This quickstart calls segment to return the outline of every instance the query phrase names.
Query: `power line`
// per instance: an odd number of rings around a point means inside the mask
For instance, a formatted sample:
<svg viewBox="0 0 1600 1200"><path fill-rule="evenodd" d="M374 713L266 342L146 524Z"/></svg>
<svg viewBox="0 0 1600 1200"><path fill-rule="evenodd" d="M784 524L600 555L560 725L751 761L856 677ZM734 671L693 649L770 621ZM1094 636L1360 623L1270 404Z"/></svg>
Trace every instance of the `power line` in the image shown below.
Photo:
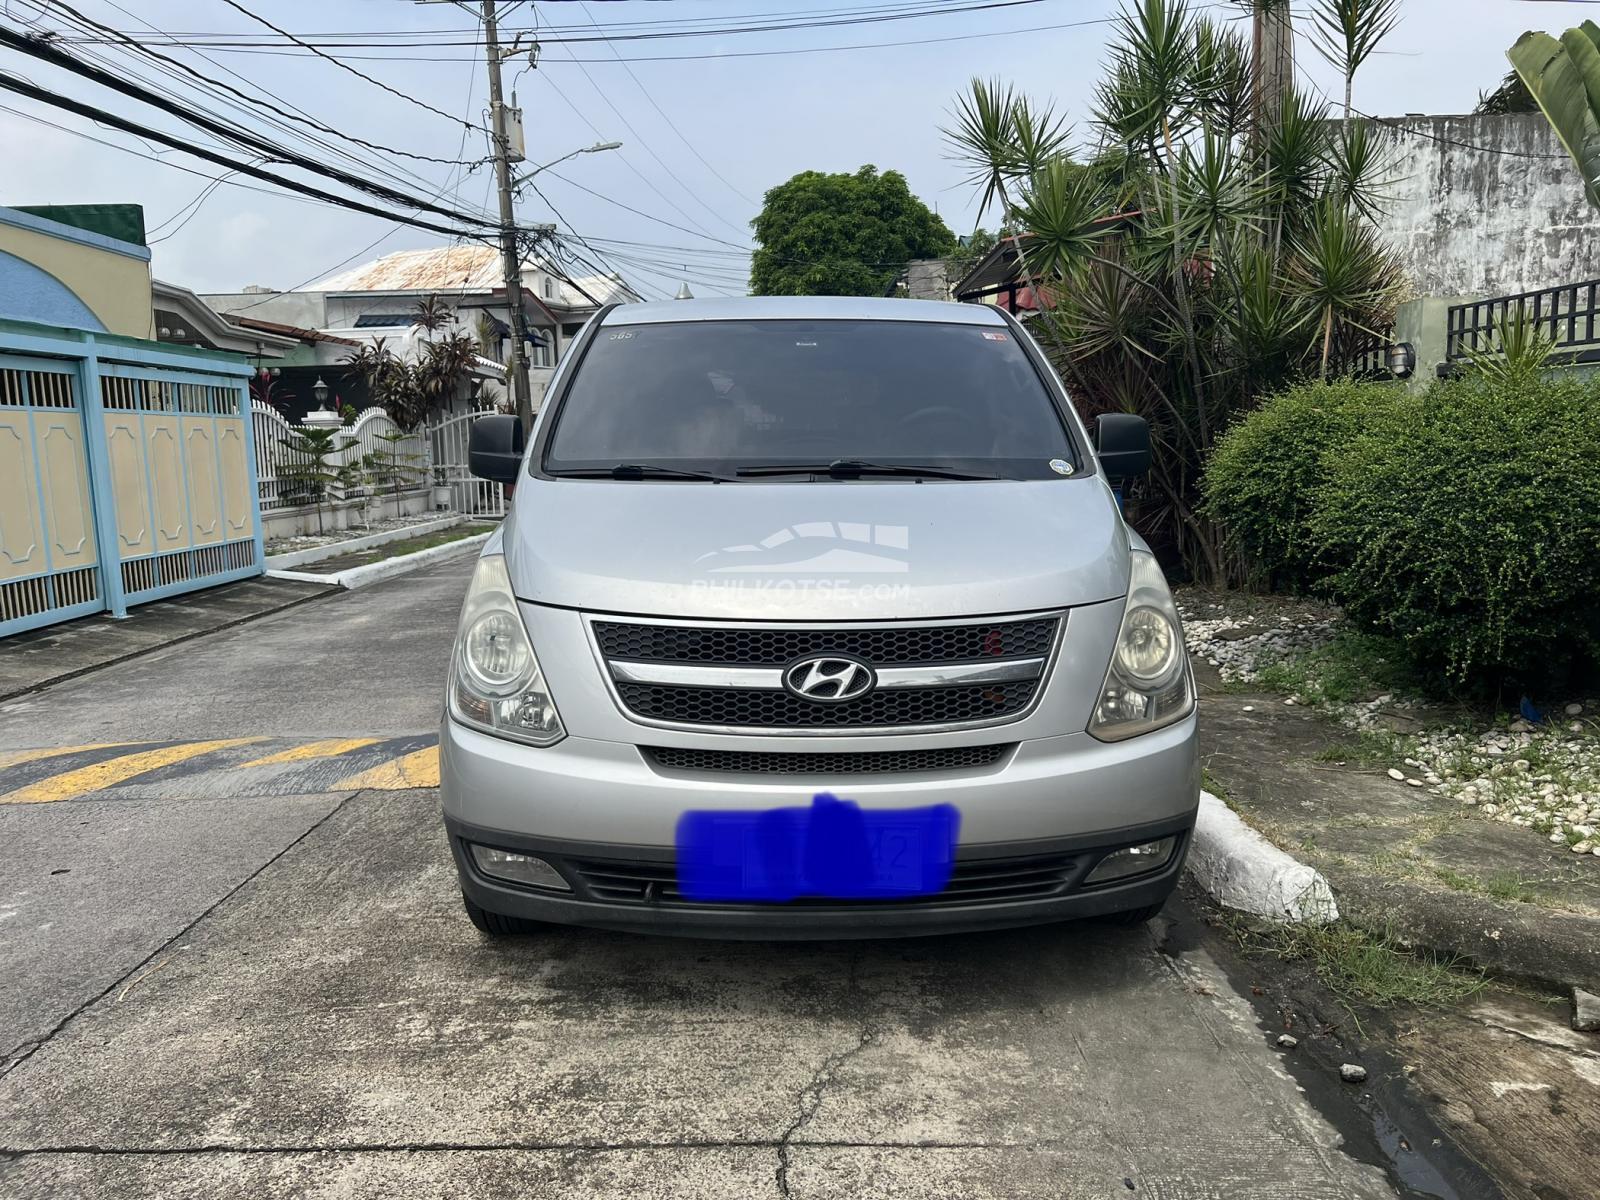
<svg viewBox="0 0 1600 1200"><path fill-rule="evenodd" d="M978 0L972 3L925 6L905 11L867 11L840 17L723 26L714 28L608 33L596 23L593 35L579 27L541 40L550 45L587 44L603 41L631 41L715 37L754 33L782 32L881 23L1037 5L1046 0ZM325 33L303 38L273 25L231 0L222 0L296 45L308 50L407 47L413 43L375 40L397 36L394 31L376 31L342 35ZM252 35L231 34L194 34L180 40L174 37L174 44L201 45L221 49L247 45L262 46L262 41L239 41ZM400 36L429 36L433 46L482 46L481 41L442 38L438 35L467 31L434 30ZM332 40L342 37L361 40Z"/></svg>
<svg viewBox="0 0 1600 1200"><path fill-rule="evenodd" d="M618 30L672 26L690 27L721 22L741 23L792 18L814 19L820 17L867 15L914 9L938 9L958 6L966 0L912 0L898 3L825 9L797 9L740 14L717 14L699 17L672 17L659 20L607 21L601 30ZM352 30L328 30L319 32L315 37L328 38L341 37L371 39L382 38L404 38L436 41L440 37L476 32L479 26L467 28ZM203 39L265 39L279 35L267 33L174 30L163 34L177 41L193 41ZM582 24L541 26L550 33L582 33L596 23L590 17Z"/></svg>
<svg viewBox="0 0 1600 1200"><path fill-rule="evenodd" d="M682 180L626 118L607 94L596 82L583 64L579 62L578 67L592 88L663 171L693 200L717 220L738 232L738 228L719 214L685 184ZM698 222L651 183L653 190L686 220L699 227ZM631 168L638 174L637 168ZM709 233L702 228L702 233Z"/></svg>
<svg viewBox="0 0 1600 1200"><path fill-rule="evenodd" d="M211 162L338 206L388 219L396 219L396 214L361 201L337 195L250 164L231 159L203 147L120 117L106 110L77 101L33 84L20 77L0 72L0 88L101 123L137 137L146 138ZM450 236L478 236L461 230L418 219L414 216L401 218L404 223Z"/></svg>
<svg viewBox="0 0 1600 1200"><path fill-rule="evenodd" d="M746 196L720 173L687 138L668 114L664 111L627 62L623 60L612 43L608 40L606 44L616 59L621 64L635 85L682 143L706 168L716 178L746 204L754 205L758 203ZM586 16L590 16L590 23L597 29L601 28L594 22L586 4L579 4Z"/></svg>
<svg viewBox="0 0 1600 1200"><path fill-rule="evenodd" d="M322 123L307 115L298 115L267 101L251 96L227 83L209 77L188 64L161 53L124 32L89 18L60 0L42 0L48 7L65 11L79 23L105 32L111 39L154 59L158 59L214 87L220 88L254 106L271 111L288 120L303 124L344 140L370 149L415 160L451 165L456 161L414 152L370 141Z"/></svg>
<svg viewBox="0 0 1600 1200"><path fill-rule="evenodd" d="M470 126L470 122L462 121L451 114L407 94L385 83L350 66L339 58L331 56L303 41L295 35L284 30L240 4L235 0L221 0L227 5L244 15L309 50L346 71L422 109L443 117L448 120Z"/></svg>
<svg viewBox="0 0 1600 1200"><path fill-rule="evenodd" d="M561 224L565 226L570 234L596 254L600 256L598 251L594 251L566 218L535 184L530 179L529 184L535 193Z"/></svg>
<svg viewBox="0 0 1600 1200"><path fill-rule="evenodd" d="M653 181L643 174L628 155L618 150L617 157L633 175L660 199L695 227L688 231L697 236L711 237L708 231L661 190ZM552 77L546 71L537 71L537 75L597 137L605 140L608 136L601 131L581 108L570 99Z"/></svg>
<svg viewBox="0 0 1600 1200"><path fill-rule="evenodd" d="M655 216L598 192L547 168L544 172L600 200L658 224L695 236L699 236L722 245L742 249L737 244L709 234L702 230L691 229Z"/></svg>
<svg viewBox="0 0 1600 1200"><path fill-rule="evenodd" d="M354 164L405 184L436 192L435 184L409 169L393 164L391 159L369 159L338 143L301 131L284 120L269 114L266 123L277 128L284 134ZM257 79L247 78L200 50L192 50L194 54L214 68L249 88L270 98L312 123L319 124L305 109L261 84ZM222 90L231 86L201 74L201 92L240 114L240 118L228 117L224 119L260 119L259 114L230 97L239 94L236 88L228 95ZM113 0L104 0L110 7L157 36L164 32ZM189 85L189 79L181 77L179 67L154 56L150 64L170 78ZM163 93L175 99L191 99L168 89L162 88ZM464 124L463 137L457 155L465 148L465 134L470 131ZM116 70L131 70L126 64L113 64ZM37 9L42 0L29 0ZM56 36L55 31L48 31L45 36ZM253 102L253 97L244 94L245 99ZM140 76L148 84L149 78Z"/></svg>
<svg viewBox="0 0 1600 1200"><path fill-rule="evenodd" d="M662 55L628 55L611 58L582 58L572 56L562 61L584 64L605 64L613 62L682 62L797 55L920 46L1114 24L1117 18L1104 17L1004 30L980 31L957 35L904 40L750 51L724 51L696 54ZM342 59L400 62L465 62L474 60L460 56L360 54L343 54ZM258 47L230 46L215 48L230 53L266 55L300 55L296 50L284 47ZM1233 6L1219 2L1199 5L1198 9L1229 8Z"/></svg>
<svg viewBox="0 0 1600 1200"><path fill-rule="evenodd" d="M162 110L226 140L254 150L276 160L308 170L379 198L407 205L470 224L489 226L495 224L481 218L432 204L387 186L321 163L267 140L201 114L114 74L71 56L40 39L26 37L0 25L0 43Z"/></svg>
<svg viewBox="0 0 1600 1200"><path fill-rule="evenodd" d="M250 127L244 122L260 120L264 115L238 101L261 103L250 95L163 56L151 55L148 62L139 57L141 48L135 39L132 46L118 44L125 57L113 60L86 48L81 50L116 78L131 77L175 102L194 108L225 123L229 129ZM391 165L392 159L368 159L335 141L310 134L271 114L265 115L266 124L322 154L329 155L392 180L403 188L418 187L433 192L435 184L404 168ZM56 30L38 21L30 21L29 28L38 32L39 40L59 49L60 39ZM181 85L180 91L139 71L138 67L151 66L155 71ZM233 76L259 90L266 91L200 52L196 53L219 70ZM150 26L112 0L107 0L110 6L142 25ZM212 139L219 149L231 150L234 139ZM225 112L203 105L206 99L219 100ZM310 115L285 99L281 102L310 119ZM36 0L33 5L42 12L42 5Z"/></svg>

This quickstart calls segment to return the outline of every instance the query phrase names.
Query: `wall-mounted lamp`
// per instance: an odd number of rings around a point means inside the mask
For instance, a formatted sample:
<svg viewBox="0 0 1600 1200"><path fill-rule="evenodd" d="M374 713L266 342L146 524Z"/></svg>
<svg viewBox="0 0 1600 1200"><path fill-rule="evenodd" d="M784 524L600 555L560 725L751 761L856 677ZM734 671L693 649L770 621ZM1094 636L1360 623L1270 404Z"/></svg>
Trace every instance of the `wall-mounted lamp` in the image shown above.
<svg viewBox="0 0 1600 1200"><path fill-rule="evenodd" d="M1390 345L1387 350L1387 365L1392 374L1398 379L1406 379L1412 376L1416 368L1417 358L1415 346L1407 341Z"/></svg>

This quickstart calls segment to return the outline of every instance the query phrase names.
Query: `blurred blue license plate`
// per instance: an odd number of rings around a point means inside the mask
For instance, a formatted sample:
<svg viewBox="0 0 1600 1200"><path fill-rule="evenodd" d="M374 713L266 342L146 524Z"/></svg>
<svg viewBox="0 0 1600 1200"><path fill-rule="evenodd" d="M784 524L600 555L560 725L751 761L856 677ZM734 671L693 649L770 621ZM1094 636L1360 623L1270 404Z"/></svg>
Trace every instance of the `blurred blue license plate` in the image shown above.
<svg viewBox="0 0 1600 1200"><path fill-rule="evenodd" d="M751 811L688 811L680 818L676 838L678 885L687 900L705 902L784 902L806 897L858 900L906 898L941 893L950 879L959 828L959 812L951 805L874 811L824 793L816 796L811 806Z"/></svg>

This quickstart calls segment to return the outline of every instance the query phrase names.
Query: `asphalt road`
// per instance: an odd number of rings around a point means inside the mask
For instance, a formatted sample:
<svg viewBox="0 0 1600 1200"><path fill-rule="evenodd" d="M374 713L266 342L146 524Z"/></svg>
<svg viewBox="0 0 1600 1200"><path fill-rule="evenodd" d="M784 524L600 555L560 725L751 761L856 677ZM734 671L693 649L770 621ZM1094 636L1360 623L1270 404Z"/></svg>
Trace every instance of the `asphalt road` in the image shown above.
<svg viewBox="0 0 1600 1200"><path fill-rule="evenodd" d="M710 943L559 929L505 942L482 939L463 917L432 790L392 763L427 754L437 719L442 674L469 559L310 604L73 680L0 707L0 1189L4 1197L400 1196L809 1197L1197 1197L1308 1200L1393 1195L1381 1171L1354 1160L1287 1073L1250 1006L1203 950L1162 944L1162 923L1132 931L1091 924L937 939L838 944ZM184 756L196 742L229 744Z"/></svg>

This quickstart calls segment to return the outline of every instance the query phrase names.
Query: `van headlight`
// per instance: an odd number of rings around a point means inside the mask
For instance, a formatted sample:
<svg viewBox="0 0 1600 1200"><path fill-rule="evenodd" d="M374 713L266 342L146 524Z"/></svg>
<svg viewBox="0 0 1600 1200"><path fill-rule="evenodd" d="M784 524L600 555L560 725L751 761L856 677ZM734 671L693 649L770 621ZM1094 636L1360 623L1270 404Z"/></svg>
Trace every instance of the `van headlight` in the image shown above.
<svg viewBox="0 0 1600 1200"><path fill-rule="evenodd" d="M512 591L503 556L490 554L479 559L464 603L453 653L449 701L450 715L460 723L497 736L539 746L552 745L566 734L546 684Z"/></svg>
<svg viewBox="0 0 1600 1200"><path fill-rule="evenodd" d="M1088 733L1103 741L1118 741L1163 727L1187 716L1193 710L1195 699L1179 616L1164 576L1151 553L1135 549L1131 555L1130 583L1119 634Z"/></svg>

